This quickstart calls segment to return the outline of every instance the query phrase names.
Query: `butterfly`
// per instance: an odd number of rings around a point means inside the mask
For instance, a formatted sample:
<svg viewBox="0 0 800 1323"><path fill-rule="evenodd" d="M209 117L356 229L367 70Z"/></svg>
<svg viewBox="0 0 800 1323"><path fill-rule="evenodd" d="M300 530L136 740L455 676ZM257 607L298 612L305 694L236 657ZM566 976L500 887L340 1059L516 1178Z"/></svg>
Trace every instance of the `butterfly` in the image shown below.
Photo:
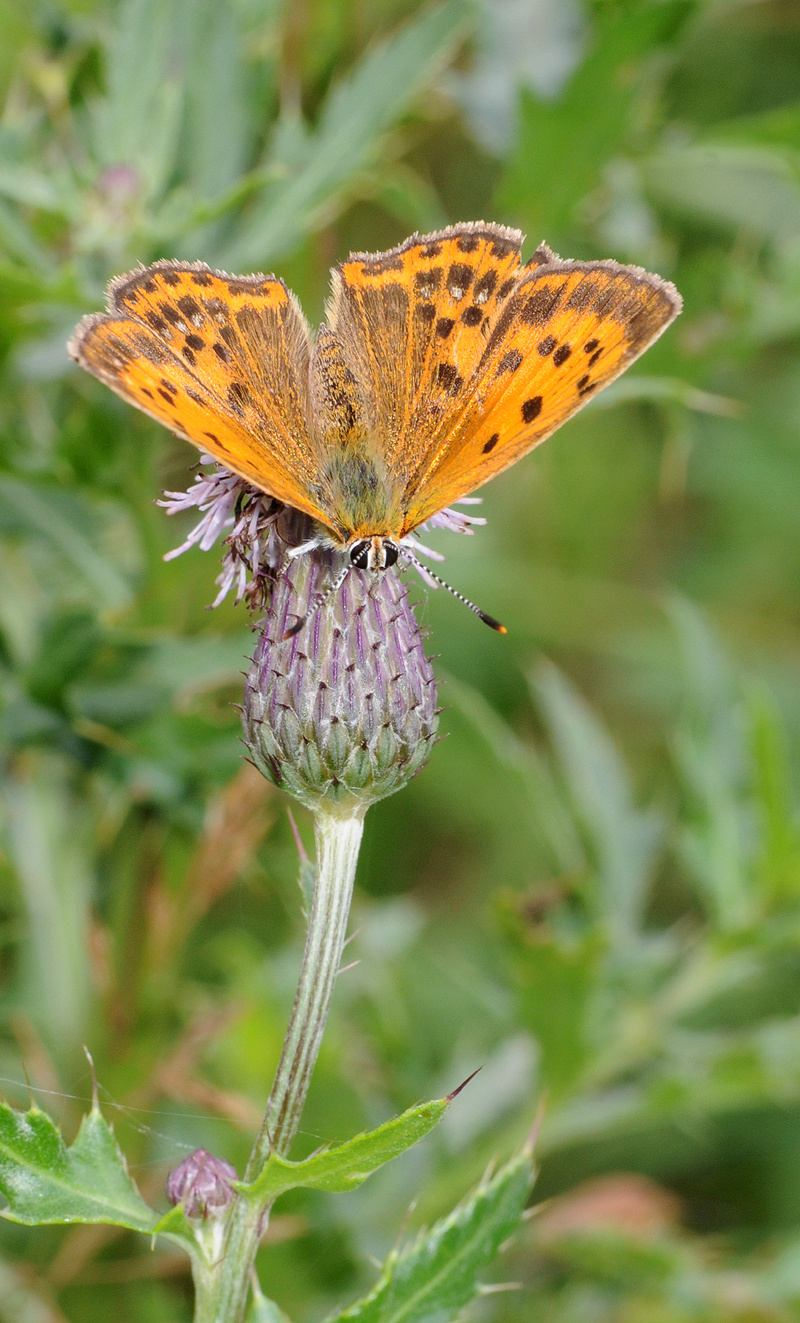
<svg viewBox="0 0 800 1323"><path fill-rule="evenodd" d="M107 313L84 316L68 348L78 363L128 401L276 500L312 518L316 535L290 555L327 545L344 553L344 567L329 589L335 591L351 567L379 573L405 559L417 564L411 534L425 522L513 464L551 434L639 357L681 311L676 287L656 275L611 261L563 261L544 244L522 265L522 234L499 224L464 223L408 240L385 253L353 253L334 271L325 322L314 339L296 298L276 276L234 277L197 263L162 260L111 282ZM488 625L504 628L456 592Z"/></svg>

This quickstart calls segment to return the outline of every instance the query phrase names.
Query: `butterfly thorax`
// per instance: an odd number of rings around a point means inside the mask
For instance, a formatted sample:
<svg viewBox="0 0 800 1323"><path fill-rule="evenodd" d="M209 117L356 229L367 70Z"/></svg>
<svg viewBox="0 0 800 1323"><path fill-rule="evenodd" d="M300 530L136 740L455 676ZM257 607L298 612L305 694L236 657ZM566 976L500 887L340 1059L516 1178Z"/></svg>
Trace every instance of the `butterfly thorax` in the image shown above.
<svg viewBox="0 0 800 1323"><path fill-rule="evenodd" d="M376 535L386 537L399 536L402 517L395 494L396 487L377 453L365 441L330 456L325 475L326 505L331 515L330 523L347 546L356 538L370 538Z"/></svg>

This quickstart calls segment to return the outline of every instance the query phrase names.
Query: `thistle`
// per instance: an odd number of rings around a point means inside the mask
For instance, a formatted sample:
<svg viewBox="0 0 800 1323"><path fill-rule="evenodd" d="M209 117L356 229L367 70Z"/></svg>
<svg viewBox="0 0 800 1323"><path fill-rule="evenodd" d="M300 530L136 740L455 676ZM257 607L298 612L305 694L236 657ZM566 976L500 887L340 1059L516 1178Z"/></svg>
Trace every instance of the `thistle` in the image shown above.
<svg viewBox="0 0 800 1323"><path fill-rule="evenodd" d="M196 507L203 517L169 559L195 545L208 550L226 533L216 606L230 591L256 611L256 644L246 681L242 718L245 742L253 762L265 776L314 812L317 853L315 882L302 967L281 1059L261 1129L244 1180L256 1181L272 1154L286 1155L297 1127L319 1048L343 948L364 817L369 805L403 787L428 760L438 725L436 683L400 569L391 566L379 575L346 563L343 553L324 546L306 550L314 530L308 517L283 506L218 465L212 473L200 472L188 493L167 493L163 503L170 514ZM251 1204L235 1198L228 1213L215 1279L206 1303L210 1317L240 1318L244 1309L249 1269L269 1208L254 1216ZM442 512L436 523L467 534L480 519L456 512ZM417 542L421 554L438 555ZM178 1192L174 1173L169 1197Z"/></svg>
<svg viewBox="0 0 800 1323"><path fill-rule="evenodd" d="M257 767L274 782L311 809L344 816L363 813L369 805L401 788L427 760L437 729L435 678L404 583L393 569L379 576L352 568L337 592L329 596L296 634L286 639L287 630L339 576L341 556L323 549L288 560L277 573L246 684L243 720L246 742ZM283 535L303 540L305 519L293 517L281 521Z"/></svg>

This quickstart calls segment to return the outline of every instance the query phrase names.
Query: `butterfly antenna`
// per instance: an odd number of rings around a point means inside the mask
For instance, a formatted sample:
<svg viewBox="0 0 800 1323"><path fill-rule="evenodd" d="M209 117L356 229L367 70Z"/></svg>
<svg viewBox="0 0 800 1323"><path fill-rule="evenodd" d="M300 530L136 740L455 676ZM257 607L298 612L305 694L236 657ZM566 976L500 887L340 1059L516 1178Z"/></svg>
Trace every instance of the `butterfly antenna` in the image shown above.
<svg viewBox="0 0 800 1323"><path fill-rule="evenodd" d="M350 564L347 564L322 592L318 594L302 617L293 625L284 632L281 639L286 640L297 634L303 627L329 599L337 592L344 582L351 568Z"/></svg>
<svg viewBox="0 0 800 1323"><path fill-rule="evenodd" d="M412 552L403 546L402 551L405 558L412 563L422 575L432 579L440 586L444 588L465 605L487 625L501 634L507 634L506 627L483 611L475 604L430 569L427 565L423 565Z"/></svg>

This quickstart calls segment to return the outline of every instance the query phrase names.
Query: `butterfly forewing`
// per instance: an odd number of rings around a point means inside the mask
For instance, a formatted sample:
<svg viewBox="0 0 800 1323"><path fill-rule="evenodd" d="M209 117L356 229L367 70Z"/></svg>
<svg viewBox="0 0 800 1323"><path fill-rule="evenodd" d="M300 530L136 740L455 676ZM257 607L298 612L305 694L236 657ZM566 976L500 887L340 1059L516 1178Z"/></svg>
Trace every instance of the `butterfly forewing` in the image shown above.
<svg viewBox="0 0 800 1323"><path fill-rule="evenodd" d="M320 464L311 436L308 374L311 337L295 298L273 277L232 278L197 264L161 262L115 282L110 291L109 314L84 318L69 348L74 358L117 393L269 494L326 522L326 511L319 506Z"/></svg>
<svg viewBox="0 0 800 1323"><path fill-rule="evenodd" d="M462 409L445 434L439 429L433 444L409 478L404 533L511 465L548 436L630 365L661 334L681 309L681 299L672 285L639 269L610 262L563 262L545 250L539 250L546 259L523 276L493 323L480 361L464 391Z"/></svg>

